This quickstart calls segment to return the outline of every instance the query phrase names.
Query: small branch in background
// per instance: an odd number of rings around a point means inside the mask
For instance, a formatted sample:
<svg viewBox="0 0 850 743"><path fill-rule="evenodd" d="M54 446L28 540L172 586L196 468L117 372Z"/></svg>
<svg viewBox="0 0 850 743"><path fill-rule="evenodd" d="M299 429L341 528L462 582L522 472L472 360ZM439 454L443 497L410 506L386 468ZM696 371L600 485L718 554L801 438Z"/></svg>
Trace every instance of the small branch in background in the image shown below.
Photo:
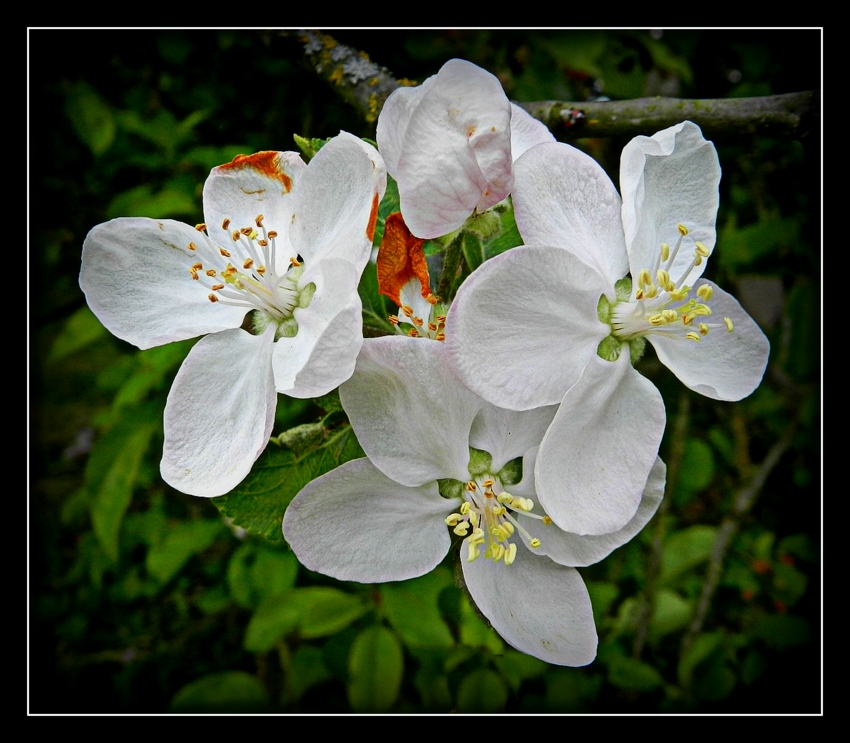
<svg viewBox="0 0 850 743"><path fill-rule="evenodd" d="M646 641L653 611L658 578L660 571L662 550L666 524L666 516L670 509L684 454L690 417L691 392L683 390L679 397L679 411L675 421L667 467L665 495L654 518L654 529L646 576L646 583L637 617L637 624L633 648L633 658L640 659Z"/></svg>
<svg viewBox="0 0 850 743"><path fill-rule="evenodd" d="M308 30L263 31L267 44L276 38L298 42L305 62L317 76L331 85L341 98L353 106L367 122L374 123L387 97L398 87L415 83L394 78L387 69L372 62L366 53L340 43L330 36L319 31Z"/></svg>
<svg viewBox="0 0 850 743"><path fill-rule="evenodd" d="M681 642L680 649L680 658L684 657L701 631L710 608L712 600L721 579L725 557L733 538L740 528L743 518L749 513L768 477L792 443L797 427L797 421L793 420L786 428L781 437L777 440L748 483L735 494L731 511L724 519L719 528L709 559L709 563L703 583L694 616Z"/></svg>
<svg viewBox="0 0 850 743"><path fill-rule="evenodd" d="M756 134L767 135L787 135L800 138L812 131L819 116L820 96L815 90L795 93L759 97L720 99L682 99L658 97L642 98L624 101L567 102L551 101L516 103L534 117L546 124L558 139L572 139L582 137L599 137L647 135L689 119L701 127L704 137L711 139L720 137Z"/></svg>

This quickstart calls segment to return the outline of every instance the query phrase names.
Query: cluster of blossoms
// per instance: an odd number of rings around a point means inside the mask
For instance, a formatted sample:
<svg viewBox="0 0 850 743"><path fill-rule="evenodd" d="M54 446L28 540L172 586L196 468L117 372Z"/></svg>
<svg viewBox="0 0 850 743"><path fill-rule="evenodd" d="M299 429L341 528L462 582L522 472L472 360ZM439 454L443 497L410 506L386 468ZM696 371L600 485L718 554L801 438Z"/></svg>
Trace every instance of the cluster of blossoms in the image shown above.
<svg viewBox="0 0 850 743"><path fill-rule="evenodd" d="M193 348L177 376L166 406L162 475L171 485L187 493L211 497L230 491L248 472L271 434L276 393L312 398L339 387L341 403L367 457L351 461L307 484L283 516L283 535L305 567L336 578L369 583L410 579L431 571L459 541L463 582L476 606L511 646L551 663L580 667L595 658L597 640L588 593L576 568L595 563L632 538L650 519L662 501L666 471L657 455L666 420L662 397L654 385L633 368L649 340L661 361L689 388L718 400L738 400L754 391L764 373L769 342L734 298L701 276L714 245L720 169L715 149L690 121L631 141L621 154L620 194L598 163L571 146L556 142L548 129L508 101L496 77L465 61L452 60L419 87L398 89L389 97L377 123L378 150L345 132L328 142L308 164L294 153L263 152L214 169L204 188L205 224L192 227L167 220L118 219L94 228L85 241L80 281L94 312L113 333L143 348L207 333ZM464 281L450 306L433 294L422 246L426 239L449 240L479 224L510 196L523 245L486 261ZM387 171L398 183L401 212L388 216L376 262L380 289L400 307L390 318L399 335L363 340L357 284L369 256Z"/></svg>

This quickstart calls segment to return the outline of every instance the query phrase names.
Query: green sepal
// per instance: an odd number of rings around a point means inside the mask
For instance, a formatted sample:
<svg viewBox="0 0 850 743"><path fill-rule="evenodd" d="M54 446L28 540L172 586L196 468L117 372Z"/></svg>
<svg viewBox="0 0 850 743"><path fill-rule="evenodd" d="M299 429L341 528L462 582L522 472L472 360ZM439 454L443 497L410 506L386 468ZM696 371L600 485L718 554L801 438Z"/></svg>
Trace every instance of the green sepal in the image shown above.
<svg viewBox="0 0 850 743"><path fill-rule="evenodd" d="M629 341L630 358L632 365L636 364L642 356L645 350L646 344L646 339L643 337L636 337Z"/></svg>
<svg viewBox="0 0 850 743"><path fill-rule="evenodd" d="M630 301L632 292L632 280L630 276L626 276L615 283L615 291L618 302L626 302Z"/></svg>
<svg viewBox="0 0 850 743"><path fill-rule="evenodd" d="M470 448L470 459L468 469L472 478L482 476L491 472L492 464L492 457L488 452L481 450Z"/></svg>
<svg viewBox="0 0 850 743"><path fill-rule="evenodd" d="M607 297L603 294L601 295L597 305L597 315L601 323L610 324L612 312L611 311L611 304Z"/></svg>
<svg viewBox="0 0 850 743"><path fill-rule="evenodd" d="M281 433L277 438L278 443L289 448L300 456L318 447L323 442L327 432L324 426L320 423L306 423L289 429Z"/></svg>
<svg viewBox="0 0 850 743"><path fill-rule="evenodd" d="M521 481L523 476L523 462L522 457L517 457L504 465L502 469L496 474L503 486L513 485Z"/></svg>
<svg viewBox="0 0 850 743"><path fill-rule="evenodd" d="M323 146L330 140L317 138L308 139L297 134L293 134L293 138L296 144L301 151L308 162L318 151Z"/></svg>
<svg viewBox="0 0 850 743"><path fill-rule="evenodd" d="M463 491L464 485L460 481L449 478L444 478L437 481L440 495L445 498L454 499L461 499L463 496Z"/></svg>
<svg viewBox="0 0 850 743"><path fill-rule="evenodd" d="M623 342L611 335L609 335L600 342L597 348L597 355L604 360L611 362L616 361L619 357L622 343Z"/></svg>

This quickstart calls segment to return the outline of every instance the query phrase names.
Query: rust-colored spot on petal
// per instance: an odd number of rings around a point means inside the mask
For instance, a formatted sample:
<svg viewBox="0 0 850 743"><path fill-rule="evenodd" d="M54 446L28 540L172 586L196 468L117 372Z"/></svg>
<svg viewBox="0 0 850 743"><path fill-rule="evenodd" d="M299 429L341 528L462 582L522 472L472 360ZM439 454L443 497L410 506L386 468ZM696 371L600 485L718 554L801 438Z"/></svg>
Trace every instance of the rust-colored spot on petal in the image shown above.
<svg viewBox="0 0 850 743"><path fill-rule="evenodd" d="M292 178L278 166L279 152L275 151L262 151L251 155L237 155L230 163L219 166L219 169L236 171L249 168L279 182L283 185L283 193L290 193L292 186Z"/></svg>
<svg viewBox="0 0 850 743"><path fill-rule="evenodd" d="M376 192L373 197L372 207L366 231L366 235L370 241L373 241L377 222L379 203L379 196Z"/></svg>
<svg viewBox="0 0 850 743"><path fill-rule="evenodd" d="M382 243L378 253L376 265L380 293L392 299L397 305L401 305L400 291L413 277L418 278L421 284L421 294L426 299L431 295L429 275L423 249L424 240L412 235L406 225L400 212L396 212L389 215L386 220Z"/></svg>

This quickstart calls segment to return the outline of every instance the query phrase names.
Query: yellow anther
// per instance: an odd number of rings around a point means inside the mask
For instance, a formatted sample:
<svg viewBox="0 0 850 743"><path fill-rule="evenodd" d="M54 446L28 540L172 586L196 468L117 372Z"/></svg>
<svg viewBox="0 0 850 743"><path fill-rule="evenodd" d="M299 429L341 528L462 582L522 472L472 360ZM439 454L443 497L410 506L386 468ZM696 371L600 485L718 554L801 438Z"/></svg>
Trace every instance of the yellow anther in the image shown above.
<svg viewBox="0 0 850 743"><path fill-rule="evenodd" d="M444 324L446 320L446 315L436 315L435 320L439 323Z"/></svg>
<svg viewBox="0 0 850 743"><path fill-rule="evenodd" d="M193 280L198 280L199 278L198 274L196 269L192 268L189 268L188 270Z"/></svg>
<svg viewBox="0 0 850 743"><path fill-rule="evenodd" d="M454 533L460 536L465 537L470 526L468 521L463 521L459 523L453 530Z"/></svg>
<svg viewBox="0 0 850 743"><path fill-rule="evenodd" d="M470 538L472 540L479 544L483 544L485 541L485 534L483 530L479 528L475 528Z"/></svg>
<svg viewBox="0 0 850 743"><path fill-rule="evenodd" d="M505 565L511 565L515 561L517 550L516 544L511 543L506 550L504 557L504 561Z"/></svg>
<svg viewBox="0 0 850 743"><path fill-rule="evenodd" d="M256 272L258 274L261 276L265 274L267 269L264 265L260 265L262 266L257 267Z"/></svg>
<svg viewBox="0 0 850 743"><path fill-rule="evenodd" d="M681 301L686 298L689 290L685 287L681 287L680 289L669 292L670 298L674 301Z"/></svg>
<svg viewBox="0 0 850 743"><path fill-rule="evenodd" d="M211 289L214 291L218 291L224 288L224 284L219 283L212 286Z"/></svg>
<svg viewBox="0 0 850 743"><path fill-rule="evenodd" d="M238 274L238 270L229 263L225 270L221 272L221 276L226 278L230 278L237 274Z"/></svg>
<svg viewBox="0 0 850 743"><path fill-rule="evenodd" d="M713 289L710 285L706 284L702 284L697 290L697 294L703 301L708 302L712 298L713 294Z"/></svg>
<svg viewBox="0 0 850 743"><path fill-rule="evenodd" d="M686 313L682 315L681 320L682 318L682 323L687 326L688 325L693 321L693 317Z"/></svg>
<svg viewBox="0 0 850 743"><path fill-rule="evenodd" d="M665 243L661 243L660 249L661 251L661 259L666 262L669 258L670 252L670 248L669 244Z"/></svg>
<svg viewBox="0 0 850 743"><path fill-rule="evenodd" d="M264 215L260 214L255 219L255 223L257 227L261 227L264 217Z"/></svg>
<svg viewBox="0 0 850 743"><path fill-rule="evenodd" d="M700 342L700 335L697 333L692 331L687 333L685 337L696 342Z"/></svg>
<svg viewBox="0 0 850 743"><path fill-rule="evenodd" d="M640 289L644 289L647 285L651 285L652 282L650 273L648 269L641 269L638 274L638 285Z"/></svg>
<svg viewBox="0 0 850 743"><path fill-rule="evenodd" d="M688 235L689 231L687 227L681 223L679 223L678 225L677 223L677 228L680 235L684 236Z"/></svg>
<svg viewBox="0 0 850 743"><path fill-rule="evenodd" d="M700 256L705 257L710 257L710 250L700 241L695 242L695 247L696 251Z"/></svg>
<svg viewBox="0 0 850 743"><path fill-rule="evenodd" d="M389 315L388 318L389 322L394 325L399 325L400 321L398 317L395 315Z"/></svg>
<svg viewBox="0 0 850 743"><path fill-rule="evenodd" d="M431 293L426 298L426 300L429 304L433 305L437 304L438 300L436 296Z"/></svg>
<svg viewBox="0 0 850 743"><path fill-rule="evenodd" d="M244 289L244 285L242 281L238 278L233 281L233 284L236 288L241 290Z"/></svg>
<svg viewBox="0 0 850 743"><path fill-rule="evenodd" d="M223 248L220 248L220 254L224 257L231 257L231 255L228 251Z"/></svg>
<svg viewBox="0 0 850 743"><path fill-rule="evenodd" d="M465 489L469 492L474 492L477 490L477 486L475 482L473 481L468 481L465 486Z"/></svg>
<svg viewBox="0 0 850 743"><path fill-rule="evenodd" d="M460 513L463 515L467 515L471 509L471 505L468 501L464 501L462 505L461 504Z"/></svg>
<svg viewBox="0 0 850 743"><path fill-rule="evenodd" d="M252 267L254 263L253 259L249 258L244 261L243 265L243 269L249 269Z"/></svg>
<svg viewBox="0 0 850 743"><path fill-rule="evenodd" d="M657 284L661 286L666 288L667 285L670 284L670 277L668 272L663 269L659 269L656 274Z"/></svg>
<svg viewBox="0 0 850 743"><path fill-rule="evenodd" d="M195 225L195 229L200 232L205 232L207 228L205 223L200 223Z"/></svg>
<svg viewBox="0 0 850 743"><path fill-rule="evenodd" d="M300 261L298 261L296 257L291 257L290 259L290 263L291 267L299 267L302 265Z"/></svg>
<svg viewBox="0 0 850 743"><path fill-rule="evenodd" d="M258 241L257 239L257 244L261 247L266 247L269 245L268 241L263 239L259 239Z"/></svg>
<svg viewBox="0 0 850 743"><path fill-rule="evenodd" d="M420 333L414 328L412 328L407 334L408 336L413 338L420 337Z"/></svg>
<svg viewBox="0 0 850 743"><path fill-rule="evenodd" d="M699 326L699 331L700 335L705 336L707 335L709 331L709 327L708 325L704 323L700 323Z"/></svg>
<svg viewBox="0 0 850 743"><path fill-rule="evenodd" d="M218 296L214 294L209 294L208 297L209 301L214 302L218 302L219 300Z"/></svg>
<svg viewBox="0 0 850 743"><path fill-rule="evenodd" d="M485 489L484 492L485 497L491 499L495 497L495 495L492 489Z"/></svg>
<svg viewBox="0 0 850 743"><path fill-rule="evenodd" d="M411 306L404 304L406 305L402 305L401 309L404 315L409 318L413 316L413 310Z"/></svg>
<svg viewBox="0 0 850 743"><path fill-rule="evenodd" d="M230 226L231 221L229 218L225 218L222 223L222 229L226 231L229 229L229 224Z"/></svg>
<svg viewBox="0 0 850 743"><path fill-rule="evenodd" d="M269 239L275 239L278 235L279 234L275 231L268 231L267 235Z"/></svg>
<svg viewBox="0 0 850 743"><path fill-rule="evenodd" d="M438 341L445 341L445 333L441 333L436 334L435 339Z"/></svg>
<svg viewBox="0 0 850 743"><path fill-rule="evenodd" d="M507 510L504 506L500 505L494 505L491 510L495 516L500 516L506 514Z"/></svg>
<svg viewBox="0 0 850 743"><path fill-rule="evenodd" d="M703 261L703 257L697 253L695 253L694 263L695 267L701 265Z"/></svg>
<svg viewBox="0 0 850 743"><path fill-rule="evenodd" d="M231 237L234 242L238 241L241 237L241 231L237 230L234 230L231 235Z"/></svg>
<svg viewBox="0 0 850 743"><path fill-rule="evenodd" d="M547 515L545 515L542 519L542 523L546 525L548 525L552 524L552 518Z"/></svg>
<svg viewBox="0 0 850 743"><path fill-rule="evenodd" d="M462 519L461 514L457 513L453 513L446 517L445 520L446 525L450 526L454 526Z"/></svg>
<svg viewBox="0 0 850 743"><path fill-rule="evenodd" d="M539 548L541 544L540 540L537 538L532 538L529 543L529 546L534 549Z"/></svg>
<svg viewBox="0 0 850 743"><path fill-rule="evenodd" d="M436 324L432 322L428 322L428 330L431 332L436 332L437 328Z"/></svg>
<svg viewBox="0 0 850 743"><path fill-rule="evenodd" d="M492 488L492 487L495 483L496 482L492 479L487 478L489 479L484 480L482 484L484 488Z"/></svg>
<svg viewBox="0 0 850 743"><path fill-rule="evenodd" d="M249 236L253 231L253 229L249 227L242 227L244 228L240 228L239 232L244 235Z"/></svg>
<svg viewBox="0 0 850 743"><path fill-rule="evenodd" d="M672 309L668 309L661 312L662 315L667 323L675 322L678 318L678 312Z"/></svg>
<svg viewBox="0 0 850 743"><path fill-rule="evenodd" d="M424 323L423 319L417 316L413 317L411 321L413 325L417 327L417 328L421 328L424 324Z"/></svg>
<svg viewBox="0 0 850 743"><path fill-rule="evenodd" d="M514 499L510 494L506 492L502 492L497 498L498 502L504 504L511 505Z"/></svg>
<svg viewBox="0 0 850 743"><path fill-rule="evenodd" d="M506 552L505 547L500 544L493 544L489 549L492 559L497 562L501 560L504 556Z"/></svg>
<svg viewBox="0 0 850 743"><path fill-rule="evenodd" d="M528 498L518 498L519 504L516 500L513 507L526 512L532 511L534 507L534 501Z"/></svg>
<svg viewBox="0 0 850 743"><path fill-rule="evenodd" d="M724 317L724 321L727 331L731 333L734 329L733 323L731 319L728 317Z"/></svg>
<svg viewBox="0 0 850 743"><path fill-rule="evenodd" d="M477 543L475 543L470 540L467 543L468 551L467 558L469 562L471 562L478 558L480 554L480 549Z"/></svg>
<svg viewBox="0 0 850 743"><path fill-rule="evenodd" d="M645 288L643 293L645 298L653 298L657 296L658 290L656 286L651 284Z"/></svg>
<svg viewBox="0 0 850 743"><path fill-rule="evenodd" d="M207 276L211 277L215 277L217 273L215 269L209 269L205 272Z"/></svg>
<svg viewBox="0 0 850 743"><path fill-rule="evenodd" d="M197 246L192 242L191 241L188 245L188 249L191 251L195 251L197 250Z"/></svg>
<svg viewBox="0 0 850 743"><path fill-rule="evenodd" d="M635 294L635 300L639 300L643 299L643 291L640 289L638 289Z"/></svg>
<svg viewBox="0 0 850 743"><path fill-rule="evenodd" d="M649 323L654 326L659 326L665 324L666 320L662 314L656 314L648 318Z"/></svg>
<svg viewBox="0 0 850 743"><path fill-rule="evenodd" d="M202 263L198 262L194 263L196 264L193 264L192 268L196 270L201 270L203 267Z"/></svg>

